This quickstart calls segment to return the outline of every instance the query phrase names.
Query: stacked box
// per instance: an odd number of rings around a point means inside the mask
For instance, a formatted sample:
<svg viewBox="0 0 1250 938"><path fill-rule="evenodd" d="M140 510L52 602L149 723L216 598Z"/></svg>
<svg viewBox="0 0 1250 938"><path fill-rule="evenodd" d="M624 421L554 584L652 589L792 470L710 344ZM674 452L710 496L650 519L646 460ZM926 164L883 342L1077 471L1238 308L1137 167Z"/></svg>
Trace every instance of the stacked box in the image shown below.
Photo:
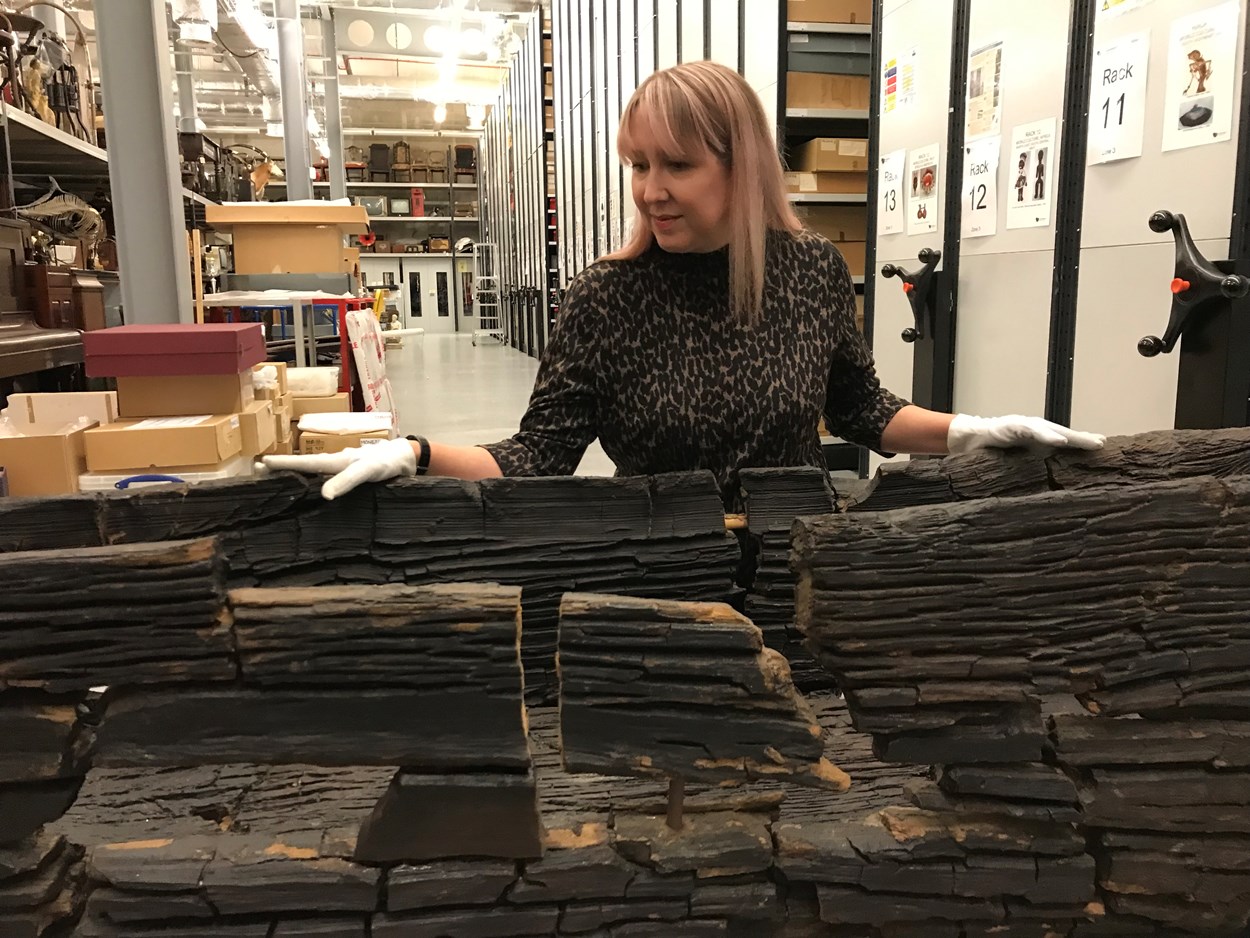
<svg viewBox="0 0 1250 938"><path fill-rule="evenodd" d="M100 477L157 475L175 478L218 477L246 472L251 460L273 446L277 438L272 401L257 398L252 367L264 361L266 352L262 327L254 323L135 325L93 332L85 342L86 365L89 375L116 379L118 420L85 433L86 473L79 479L82 488L99 488Z"/></svg>

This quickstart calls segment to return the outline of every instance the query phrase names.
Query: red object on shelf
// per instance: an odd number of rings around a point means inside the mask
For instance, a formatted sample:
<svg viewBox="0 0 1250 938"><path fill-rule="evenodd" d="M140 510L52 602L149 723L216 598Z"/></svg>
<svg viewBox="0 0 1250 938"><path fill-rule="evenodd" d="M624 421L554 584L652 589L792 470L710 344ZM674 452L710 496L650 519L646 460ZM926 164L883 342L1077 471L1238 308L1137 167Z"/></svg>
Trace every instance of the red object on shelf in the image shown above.
<svg viewBox="0 0 1250 938"><path fill-rule="evenodd" d="M267 359L263 330L259 323L205 323L196 324L126 325L88 332L82 335L87 374L91 377L154 377L240 373Z"/></svg>

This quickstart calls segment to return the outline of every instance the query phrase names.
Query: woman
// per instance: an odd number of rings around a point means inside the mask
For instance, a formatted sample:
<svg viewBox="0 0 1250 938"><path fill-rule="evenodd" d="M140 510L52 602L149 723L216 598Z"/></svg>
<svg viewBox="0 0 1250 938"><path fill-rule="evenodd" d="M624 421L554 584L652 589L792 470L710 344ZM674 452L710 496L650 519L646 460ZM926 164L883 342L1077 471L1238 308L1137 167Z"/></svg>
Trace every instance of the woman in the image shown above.
<svg viewBox="0 0 1250 938"><path fill-rule="evenodd" d="M880 387L868 348L855 329L853 288L847 265L832 243L804 229L791 208L765 114L757 96L735 71L712 62L695 62L654 73L633 94L620 123L618 154L629 167L637 214L630 243L581 272L570 286L517 435L486 446L451 446L413 437L335 454L264 457L268 468L337 474L322 487L325 498L334 498L363 482L423 473L469 478L571 474L596 436L623 476L698 469L713 471L727 505L735 501L741 467L824 465L817 427L823 412L830 432L879 451L937 454L1025 444L1098 448L1104 438L1070 431L1037 418L950 416L909 404Z"/></svg>

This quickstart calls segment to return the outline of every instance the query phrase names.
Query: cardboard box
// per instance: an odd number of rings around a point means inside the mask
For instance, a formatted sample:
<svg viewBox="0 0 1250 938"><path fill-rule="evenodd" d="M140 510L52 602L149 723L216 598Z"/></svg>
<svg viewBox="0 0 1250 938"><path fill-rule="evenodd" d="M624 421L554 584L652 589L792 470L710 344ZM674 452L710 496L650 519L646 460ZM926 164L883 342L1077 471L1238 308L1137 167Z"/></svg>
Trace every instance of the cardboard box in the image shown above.
<svg viewBox="0 0 1250 938"><path fill-rule="evenodd" d="M111 423L118 418L118 405L116 392L111 391L94 392L16 393L9 395L5 414L15 425L24 426L39 424L46 426L61 426L85 418L101 424Z"/></svg>
<svg viewBox="0 0 1250 938"><path fill-rule="evenodd" d="M278 437L272 403L268 401L255 401L238 414L242 436L242 455L252 458L261 455L274 445Z"/></svg>
<svg viewBox="0 0 1250 938"><path fill-rule="evenodd" d="M844 194L866 195L868 187L868 173L831 173L787 172L785 176L787 191L794 193Z"/></svg>
<svg viewBox="0 0 1250 938"><path fill-rule="evenodd" d="M293 398L289 393L279 397L271 402L274 418L276 439L280 440L289 439L292 433L293 412Z"/></svg>
<svg viewBox="0 0 1250 938"><path fill-rule="evenodd" d="M150 418L136 421L122 421L87 431L85 436L87 468L90 472L107 472L112 470L153 467L157 468L216 465L242 452L242 436L240 420L237 415Z"/></svg>
<svg viewBox="0 0 1250 938"><path fill-rule="evenodd" d="M116 379L119 410L121 419L170 416L191 416L209 414L239 413L255 401L252 370L235 374L221 375L198 375L163 377L121 376Z"/></svg>
<svg viewBox="0 0 1250 938"><path fill-rule="evenodd" d="M242 274L287 273L350 273L349 258L344 249L344 236L352 234L364 234L368 227L368 216L362 206L314 205L293 206L286 203L260 203L207 205L205 217L209 225L232 234L235 273Z"/></svg>
<svg viewBox="0 0 1250 938"><path fill-rule="evenodd" d="M85 454L85 435L93 428L85 427L67 432L62 424L48 425L36 424L24 428L24 435L16 437L0 437L0 465L4 470L10 496L43 496L79 493L79 476L86 471Z"/></svg>
<svg viewBox="0 0 1250 938"><path fill-rule="evenodd" d="M84 333L83 340L87 374L92 377L146 376L153 377L238 374L265 360L267 356L263 327L258 323L213 323L200 324L127 325Z"/></svg>
<svg viewBox="0 0 1250 938"><path fill-rule="evenodd" d="M836 248L841 252L846 262L852 277L864 276L866 271L866 242L854 242L848 241L835 244Z"/></svg>
<svg viewBox="0 0 1250 938"><path fill-rule="evenodd" d="M270 453L265 455L296 455L294 436L290 436L283 440L276 441Z"/></svg>
<svg viewBox="0 0 1250 938"><path fill-rule="evenodd" d="M866 24L872 21L872 0L787 0L787 18L789 22L835 23L845 23Z"/></svg>
<svg viewBox="0 0 1250 938"><path fill-rule="evenodd" d="M796 205L796 212L804 225L834 242L861 242L867 240L867 206L841 205Z"/></svg>
<svg viewBox="0 0 1250 938"><path fill-rule="evenodd" d="M301 431L299 435L299 452L303 454L336 453L346 449L368 445L370 441L381 442L390 438L390 432L383 430L359 433L325 433L310 431Z"/></svg>
<svg viewBox="0 0 1250 938"><path fill-rule="evenodd" d="M325 397L292 397L292 420L297 421L302 416L312 413L331 413L350 412L348 395L345 391Z"/></svg>
<svg viewBox="0 0 1250 938"><path fill-rule="evenodd" d="M801 72L787 72L786 108L806 109L867 110L870 104L870 79L866 76L843 75Z"/></svg>
<svg viewBox="0 0 1250 938"><path fill-rule="evenodd" d="M868 173L868 141L864 139L822 138L813 139L791 151L790 168L795 171L806 172L847 172Z"/></svg>

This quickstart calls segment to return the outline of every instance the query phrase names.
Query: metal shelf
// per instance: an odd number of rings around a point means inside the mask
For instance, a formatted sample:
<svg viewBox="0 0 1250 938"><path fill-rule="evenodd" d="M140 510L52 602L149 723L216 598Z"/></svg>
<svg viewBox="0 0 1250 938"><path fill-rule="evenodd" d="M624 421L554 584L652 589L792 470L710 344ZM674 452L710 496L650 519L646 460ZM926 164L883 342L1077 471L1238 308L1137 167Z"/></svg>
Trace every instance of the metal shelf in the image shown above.
<svg viewBox="0 0 1250 938"><path fill-rule="evenodd" d="M830 23L821 23L792 21L787 23L786 30L791 33L821 33L859 35L871 35L872 24Z"/></svg>
<svg viewBox="0 0 1250 938"><path fill-rule="evenodd" d="M369 215L368 219L370 223L384 221L407 222L448 222L454 220L468 220L466 219L454 219L450 216L377 216Z"/></svg>
<svg viewBox="0 0 1250 938"><path fill-rule="evenodd" d="M391 252L387 253L362 252L360 256L361 260L365 260L371 258L450 258L458 256L452 253ZM460 255L463 256L472 256L470 255Z"/></svg>
<svg viewBox="0 0 1250 938"><path fill-rule="evenodd" d="M108 163L106 150L72 136L10 104L4 103L2 107L14 176L52 176L68 184L75 180L87 180L108 182ZM214 204L211 200L184 187L181 192L184 198L202 204Z"/></svg>
<svg viewBox="0 0 1250 938"><path fill-rule="evenodd" d="M867 193L789 193L788 198L792 203L813 204L866 204L868 199Z"/></svg>
<svg viewBox="0 0 1250 938"><path fill-rule="evenodd" d="M869 120L869 113L867 109L857 110L820 108L787 108L786 113L787 119L834 120Z"/></svg>
<svg viewBox="0 0 1250 938"><path fill-rule="evenodd" d="M444 181L432 183L428 182L346 182L346 188L406 189L415 188L444 189L450 187L454 189L477 189L477 183L448 183ZM277 187L286 188L287 184L286 180L276 180L268 183L267 187ZM314 188L329 188L329 182L318 181L312 183Z"/></svg>

